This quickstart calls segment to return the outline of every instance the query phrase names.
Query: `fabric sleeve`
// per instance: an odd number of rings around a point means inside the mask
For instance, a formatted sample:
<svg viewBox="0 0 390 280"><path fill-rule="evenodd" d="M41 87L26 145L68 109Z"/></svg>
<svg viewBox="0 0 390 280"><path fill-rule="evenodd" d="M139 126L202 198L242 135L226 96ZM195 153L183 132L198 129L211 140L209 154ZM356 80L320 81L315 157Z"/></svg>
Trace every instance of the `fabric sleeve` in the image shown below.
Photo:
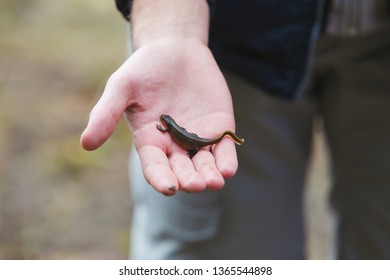
<svg viewBox="0 0 390 280"><path fill-rule="evenodd" d="M131 7L132 3L132 0L115 0L117 9L119 10L126 20L129 20L130 16Z"/></svg>
<svg viewBox="0 0 390 280"><path fill-rule="evenodd" d="M118 9L126 20L129 20L130 18L131 7L132 5L133 0L115 0L117 9ZM210 6L211 13L213 13L214 8L216 0L207 0Z"/></svg>

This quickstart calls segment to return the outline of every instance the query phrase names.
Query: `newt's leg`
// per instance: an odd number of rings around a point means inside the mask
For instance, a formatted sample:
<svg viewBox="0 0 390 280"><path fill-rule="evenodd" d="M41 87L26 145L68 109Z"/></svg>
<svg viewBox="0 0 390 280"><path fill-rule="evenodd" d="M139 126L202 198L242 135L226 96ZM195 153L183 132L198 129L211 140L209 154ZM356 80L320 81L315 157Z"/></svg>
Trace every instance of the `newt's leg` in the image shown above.
<svg viewBox="0 0 390 280"><path fill-rule="evenodd" d="M156 128L161 131L163 132L167 132L169 130L167 128L163 128L160 124L156 124Z"/></svg>
<svg viewBox="0 0 390 280"><path fill-rule="evenodd" d="M191 150L188 150L188 154L191 159L199 150L201 148L199 147L196 148Z"/></svg>

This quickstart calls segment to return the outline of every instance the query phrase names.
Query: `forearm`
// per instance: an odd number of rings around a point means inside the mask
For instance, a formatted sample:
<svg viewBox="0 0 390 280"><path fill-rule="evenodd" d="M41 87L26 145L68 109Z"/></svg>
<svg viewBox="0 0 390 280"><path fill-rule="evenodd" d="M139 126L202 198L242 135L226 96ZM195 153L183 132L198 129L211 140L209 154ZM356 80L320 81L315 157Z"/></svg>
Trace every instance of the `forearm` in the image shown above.
<svg viewBox="0 0 390 280"><path fill-rule="evenodd" d="M207 45L208 38L209 8L206 0L134 0L131 15L131 22L133 46L135 50L144 45L163 40L193 40Z"/></svg>

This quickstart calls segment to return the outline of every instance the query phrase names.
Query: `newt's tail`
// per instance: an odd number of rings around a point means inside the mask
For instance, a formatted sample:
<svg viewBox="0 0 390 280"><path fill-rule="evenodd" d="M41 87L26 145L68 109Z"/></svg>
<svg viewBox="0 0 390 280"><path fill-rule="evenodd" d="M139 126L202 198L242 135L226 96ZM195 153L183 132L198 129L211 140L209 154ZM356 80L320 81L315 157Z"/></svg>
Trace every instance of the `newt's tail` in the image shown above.
<svg viewBox="0 0 390 280"><path fill-rule="evenodd" d="M233 139L233 140L237 145L241 145L246 141L242 138L239 138L233 131L229 130L226 131L220 136L221 140L224 136L228 136Z"/></svg>

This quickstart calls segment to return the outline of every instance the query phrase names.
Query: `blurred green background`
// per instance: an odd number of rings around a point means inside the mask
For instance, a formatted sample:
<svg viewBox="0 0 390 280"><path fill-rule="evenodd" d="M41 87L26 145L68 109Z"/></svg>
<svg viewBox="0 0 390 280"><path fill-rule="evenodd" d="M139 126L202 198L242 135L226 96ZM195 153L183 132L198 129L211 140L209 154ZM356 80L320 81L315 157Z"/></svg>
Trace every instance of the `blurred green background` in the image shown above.
<svg viewBox="0 0 390 280"><path fill-rule="evenodd" d="M123 122L110 141L99 150L91 153L85 152L80 148L79 137L86 123L90 109L99 97L109 76L123 61L126 56L126 23L116 11L114 1L71 0L67 1L33 0L24 1L0 0L0 241L0 259L108 259L127 258L130 215L130 201L127 179L127 163L130 144L130 135Z"/></svg>
<svg viewBox="0 0 390 280"><path fill-rule="evenodd" d="M114 0L101 1L83 0L54 1L42 0L16 1L12 0L0 0L0 252L0 259L128 259L131 210L127 173L128 156L131 138L125 123L121 121L113 137L96 152L85 152L80 148L79 137L86 124L90 110L100 96L108 77L124 61L127 52L126 47L127 25L115 8ZM307 183L308 248L309 258L316 259L328 258L330 237L329 214L326 204L328 192L328 174L327 159L322 136L320 132L315 137L315 147Z"/></svg>

